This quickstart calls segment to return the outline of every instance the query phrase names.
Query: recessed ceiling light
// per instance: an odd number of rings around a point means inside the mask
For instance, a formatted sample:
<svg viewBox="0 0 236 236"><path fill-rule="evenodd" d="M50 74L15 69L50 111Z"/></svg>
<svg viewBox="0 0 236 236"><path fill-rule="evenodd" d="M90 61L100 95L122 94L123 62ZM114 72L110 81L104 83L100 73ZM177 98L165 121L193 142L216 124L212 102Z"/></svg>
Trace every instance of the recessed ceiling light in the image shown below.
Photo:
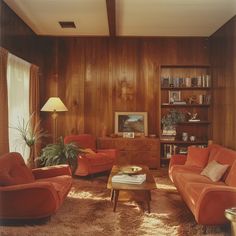
<svg viewBox="0 0 236 236"><path fill-rule="evenodd" d="M74 22L72 21L59 21L59 23L62 29L63 28L76 28L76 26Z"/></svg>

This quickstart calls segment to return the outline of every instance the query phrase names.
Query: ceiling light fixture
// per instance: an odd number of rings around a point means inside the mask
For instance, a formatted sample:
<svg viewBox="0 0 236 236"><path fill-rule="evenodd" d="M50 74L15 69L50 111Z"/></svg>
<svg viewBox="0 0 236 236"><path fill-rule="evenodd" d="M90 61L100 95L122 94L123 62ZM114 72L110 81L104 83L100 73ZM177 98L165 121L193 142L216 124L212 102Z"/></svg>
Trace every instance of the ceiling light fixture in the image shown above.
<svg viewBox="0 0 236 236"><path fill-rule="evenodd" d="M62 29L63 28L76 28L76 26L74 22L72 21L59 21L59 23Z"/></svg>

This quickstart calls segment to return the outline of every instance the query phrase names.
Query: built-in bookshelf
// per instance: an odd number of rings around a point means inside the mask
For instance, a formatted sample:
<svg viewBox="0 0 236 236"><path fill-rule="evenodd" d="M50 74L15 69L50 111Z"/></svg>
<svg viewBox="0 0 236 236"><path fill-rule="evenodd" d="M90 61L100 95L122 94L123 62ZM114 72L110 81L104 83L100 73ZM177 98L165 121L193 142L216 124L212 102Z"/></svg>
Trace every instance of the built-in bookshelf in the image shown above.
<svg viewBox="0 0 236 236"><path fill-rule="evenodd" d="M187 147L191 145L196 145L200 147L205 147L211 136L211 112L210 114L212 94L211 91L212 80L209 65L161 65L160 70L160 105L161 115L160 120L167 116L174 110L184 115L184 119L179 122L175 125L175 131L165 131L162 123L160 128L161 132L160 135L161 153L161 164L166 164L171 156L174 154L186 154ZM187 132L187 139L183 141L182 134Z"/></svg>

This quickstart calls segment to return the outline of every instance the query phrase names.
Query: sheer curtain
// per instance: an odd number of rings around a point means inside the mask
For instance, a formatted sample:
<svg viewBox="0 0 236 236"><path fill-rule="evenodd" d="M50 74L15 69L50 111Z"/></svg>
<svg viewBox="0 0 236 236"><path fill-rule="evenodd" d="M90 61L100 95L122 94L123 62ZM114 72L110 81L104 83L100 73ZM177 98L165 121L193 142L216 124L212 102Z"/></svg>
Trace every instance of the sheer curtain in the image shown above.
<svg viewBox="0 0 236 236"><path fill-rule="evenodd" d="M15 151L21 153L25 161L28 159L30 151L21 138L18 131L10 127L15 127L23 123L23 119L26 123L29 119L29 90L30 72L30 68L31 64L9 53L8 57L7 70L7 79L8 101L8 106L9 138L9 151Z"/></svg>

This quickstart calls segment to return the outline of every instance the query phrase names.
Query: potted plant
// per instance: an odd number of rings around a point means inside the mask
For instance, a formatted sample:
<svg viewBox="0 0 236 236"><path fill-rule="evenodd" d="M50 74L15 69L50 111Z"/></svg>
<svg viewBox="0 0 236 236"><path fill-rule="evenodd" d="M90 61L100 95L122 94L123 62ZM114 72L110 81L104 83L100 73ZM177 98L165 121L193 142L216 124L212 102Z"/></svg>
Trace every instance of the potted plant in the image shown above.
<svg viewBox="0 0 236 236"><path fill-rule="evenodd" d="M69 164L70 167L72 171L73 174L77 167L77 158L78 154L83 153L84 153L83 149L77 145L78 144L72 143L64 144L63 137L60 137L58 143L53 144L49 144L45 147L42 149L41 154L37 161L39 166L50 166L62 164Z"/></svg>
<svg viewBox="0 0 236 236"><path fill-rule="evenodd" d="M34 164L33 149L34 145L35 145L40 142L41 142L42 137L44 137L48 135L47 132L43 131L44 130L40 128L40 121L36 122L36 123L33 128L33 125L32 127L34 113L32 113L27 121L23 118L21 121L18 117L18 121L16 125L16 126L9 127L18 131L20 137L20 141L18 142L22 143L23 141L24 148L25 150L25 146L29 147L30 151L30 152L29 156L27 160L27 164L30 168L34 168Z"/></svg>
<svg viewBox="0 0 236 236"><path fill-rule="evenodd" d="M161 120L162 126L163 131L172 131L176 134L176 124L182 122L184 122L186 119L185 112L180 111L175 109L171 109L167 114L163 116ZM163 132L164 135L165 132Z"/></svg>

